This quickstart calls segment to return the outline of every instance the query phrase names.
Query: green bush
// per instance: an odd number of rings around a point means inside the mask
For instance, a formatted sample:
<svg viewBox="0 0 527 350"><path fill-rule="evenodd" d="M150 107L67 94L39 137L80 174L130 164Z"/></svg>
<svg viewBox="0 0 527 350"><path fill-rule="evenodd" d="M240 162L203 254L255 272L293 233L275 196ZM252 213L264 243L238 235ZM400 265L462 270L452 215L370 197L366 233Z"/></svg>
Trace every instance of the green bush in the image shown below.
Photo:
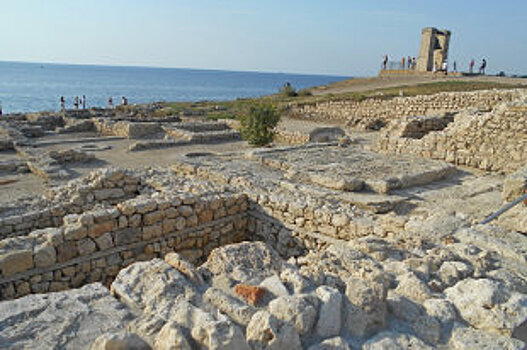
<svg viewBox="0 0 527 350"><path fill-rule="evenodd" d="M298 93L294 87L288 83L287 83L279 89L280 94L281 94L286 97L294 97L298 96Z"/></svg>
<svg viewBox="0 0 527 350"><path fill-rule="evenodd" d="M250 107L247 113L240 116L239 119L241 126L241 130L242 138L248 141L249 144L256 146L261 146L269 144L273 141L274 133L274 129L280 120L280 114L276 107L268 103L266 104L262 104Z"/></svg>

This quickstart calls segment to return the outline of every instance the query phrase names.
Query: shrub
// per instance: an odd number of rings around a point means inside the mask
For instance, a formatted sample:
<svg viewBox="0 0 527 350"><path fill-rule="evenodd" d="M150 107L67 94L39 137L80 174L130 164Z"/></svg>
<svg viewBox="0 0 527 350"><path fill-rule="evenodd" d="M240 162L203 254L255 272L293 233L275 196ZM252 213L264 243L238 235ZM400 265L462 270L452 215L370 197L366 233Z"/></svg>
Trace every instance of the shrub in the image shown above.
<svg viewBox="0 0 527 350"><path fill-rule="evenodd" d="M299 90L297 95L300 96L312 96L312 92L308 89L301 89L303 90Z"/></svg>
<svg viewBox="0 0 527 350"><path fill-rule="evenodd" d="M286 97L294 97L298 96L298 94L296 90L291 84L287 83L284 86L279 89L280 93L281 94Z"/></svg>
<svg viewBox="0 0 527 350"><path fill-rule="evenodd" d="M280 114L276 107L268 103L266 104L262 104L250 107L247 113L240 116L239 119L241 126L241 130L242 138L248 141L249 144L256 146L261 146L266 145L272 142L274 135L274 129L280 120Z"/></svg>

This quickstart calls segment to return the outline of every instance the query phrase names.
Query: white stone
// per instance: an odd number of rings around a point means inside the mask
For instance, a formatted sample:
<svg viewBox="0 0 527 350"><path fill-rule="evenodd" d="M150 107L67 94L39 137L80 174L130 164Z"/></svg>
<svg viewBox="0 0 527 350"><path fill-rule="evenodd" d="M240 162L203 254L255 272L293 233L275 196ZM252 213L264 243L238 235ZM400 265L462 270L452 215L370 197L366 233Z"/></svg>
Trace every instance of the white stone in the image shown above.
<svg viewBox="0 0 527 350"><path fill-rule="evenodd" d="M315 327L317 335L324 338L334 336L340 334L342 315L342 294L337 290L328 286L321 286L316 289L315 293L320 300L319 315L318 320Z"/></svg>

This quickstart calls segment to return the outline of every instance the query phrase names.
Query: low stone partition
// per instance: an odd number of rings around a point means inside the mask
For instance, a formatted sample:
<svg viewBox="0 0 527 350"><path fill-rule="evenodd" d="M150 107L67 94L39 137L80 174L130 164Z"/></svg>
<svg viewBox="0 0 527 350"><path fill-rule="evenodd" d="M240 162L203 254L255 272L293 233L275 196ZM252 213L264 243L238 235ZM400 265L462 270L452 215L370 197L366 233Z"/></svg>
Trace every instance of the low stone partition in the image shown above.
<svg viewBox="0 0 527 350"><path fill-rule="evenodd" d="M130 172L117 169L104 169L88 175L88 177L73 181L64 186L50 189L47 194L47 198L33 205L22 203L21 207L9 208L4 208L0 220L0 240L9 237L26 235L32 231L44 228L60 226L63 222L63 217L69 214L80 213L90 209L99 204L112 205L136 196L145 185L141 183L141 179Z"/></svg>
<svg viewBox="0 0 527 350"><path fill-rule="evenodd" d="M299 131L276 130L273 142L280 144L297 145L308 143L310 138L308 134L303 133Z"/></svg>
<svg viewBox="0 0 527 350"><path fill-rule="evenodd" d="M200 123L178 123L163 127L167 135L176 139L182 139L187 141L190 143L210 143L236 140L240 140L241 136L239 131L230 128L230 126L225 123L212 122L210 123L202 122Z"/></svg>
<svg viewBox="0 0 527 350"><path fill-rule="evenodd" d="M294 118L318 121L338 120L347 121L347 125L352 128L377 130L383 127L391 120L418 115L427 116L442 113L451 113L470 108L475 108L485 111L490 111L500 103L513 101L525 94L526 89L518 89L498 90L494 89L470 92L446 92L429 95L421 95L413 97L397 97L388 99L378 98L370 98L359 102L346 100L314 103L308 104L294 104L289 107L289 115Z"/></svg>
<svg viewBox="0 0 527 350"><path fill-rule="evenodd" d="M78 287L84 284L99 281L109 284L122 268L134 262L163 256L169 252L176 251L192 262L202 261L214 248L227 244L241 241L247 238L247 222L246 213L248 204L246 195L236 193L200 197L190 194L175 193L157 197L139 197L120 203L116 206L84 212L80 215L69 215L65 217L63 226L34 231L30 235L6 239L0 242L0 283L1 299L8 299L32 293L40 293L57 291Z"/></svg>
<svg viewBox="0 0 527 350"><path fill-rule="evenodd" d="M154 122L138 122L116 121L100 118L97 119L93 119L96 128L101 135L114 136L118 136L133 139L137 139L151 137L164 132L160 123Z"/></svg>
<svg viewBox="0 0 527 350"><path fill-rule="evenodd" d="M498 107L494 111L487 113L473 112L469 111L455 115L454 122L450 123L444 130L430 132L419 139L401 136L388 130L379 137L375 148L382 152L399 154L406 153L436 159L440 159L458 165L464 165L490 171L497 171L512 172L526 164L527 160L527 104L523 101L510 104L504 104Z"/></svg>

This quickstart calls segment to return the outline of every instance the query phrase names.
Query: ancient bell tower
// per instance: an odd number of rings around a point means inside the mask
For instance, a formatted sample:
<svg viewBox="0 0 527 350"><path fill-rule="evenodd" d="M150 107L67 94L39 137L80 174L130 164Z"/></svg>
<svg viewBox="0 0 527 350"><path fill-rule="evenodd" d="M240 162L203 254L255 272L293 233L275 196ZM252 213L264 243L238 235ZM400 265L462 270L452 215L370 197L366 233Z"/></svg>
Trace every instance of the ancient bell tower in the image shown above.
<svg viewBox="0 0 527 350"><path fill-rule="evenodd" d="M443 63L448 57L448 51L451 32L447 30L439 30L435 28L428 27L423 29L422 32L421 44L417 62L416 70L422 72L433 71L434 66L441 70Z"/></svg>

